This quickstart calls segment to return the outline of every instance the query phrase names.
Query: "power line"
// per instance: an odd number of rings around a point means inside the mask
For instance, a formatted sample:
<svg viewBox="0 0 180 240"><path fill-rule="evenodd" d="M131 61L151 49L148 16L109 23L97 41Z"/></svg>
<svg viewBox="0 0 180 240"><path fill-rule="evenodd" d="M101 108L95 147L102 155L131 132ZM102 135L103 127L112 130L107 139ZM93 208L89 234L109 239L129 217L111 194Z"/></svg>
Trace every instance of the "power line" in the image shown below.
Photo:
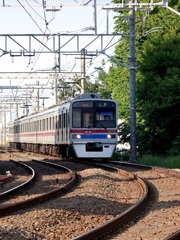
<svg viewBox="0 0 180 240"><path fill-rule="evenodd" d="M43 32L42 30L37 23L29 13L19 0L17 0L18 2L25 11L36 25L43 34Z"/></svg>

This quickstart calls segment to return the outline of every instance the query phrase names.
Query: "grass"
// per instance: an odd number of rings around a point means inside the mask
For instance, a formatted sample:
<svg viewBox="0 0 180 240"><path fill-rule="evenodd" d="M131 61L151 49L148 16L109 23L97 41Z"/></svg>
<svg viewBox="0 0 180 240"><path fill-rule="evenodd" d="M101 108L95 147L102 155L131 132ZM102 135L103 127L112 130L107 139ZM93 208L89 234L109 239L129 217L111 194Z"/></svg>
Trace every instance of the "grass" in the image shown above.
<svg viewBox="0 0 180 240"><path fill-rule="evenodd" d="M178 168L180 169L180 155L176 156L155 156L149 155L145 155L143 156L139 159L138 163L146 165L162 167L173 169Z"/></svg>

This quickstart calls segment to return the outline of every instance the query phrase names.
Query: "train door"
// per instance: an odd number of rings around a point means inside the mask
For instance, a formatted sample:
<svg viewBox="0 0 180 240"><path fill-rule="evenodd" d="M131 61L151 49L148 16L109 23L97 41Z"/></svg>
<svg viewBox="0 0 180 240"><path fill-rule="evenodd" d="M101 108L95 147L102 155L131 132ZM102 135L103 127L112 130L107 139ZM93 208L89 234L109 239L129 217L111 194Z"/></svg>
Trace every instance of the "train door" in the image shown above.
<svg viewBox="0 0 180 240"><path fill-rule="evenodd" d="M69 111L67 108L66 113L66 142L69 142L69 126L70 122L69 115Z"/></svg>
<svg viewBox="0 0 180 240"><path fill-rule="evenodd" d="M35 140L36 145L38 142L38 133L39 125L39 121L37 119L35 122L35 137L36 135Z"/></svg>
<svg viewBox="0 0 180 240"><path fill-rule="evenodd" d="M57 126L58 128L58 142L61 143L62 141L62 119L61 121L62 116L62 112L60 112L58 118Z"/></svg>
<svg viewBox="0 0 180 240"><path fill-rule="evenodd" d="M66 140L66 112L63 112L62 117L62 142L65 142Z"/></svg>
<svg viewBox="0 0 180 240"><path fill-rule="evenodd" d="M67 143L69 139L69 119L68 115L69 115L68 109L66 109L65 112L62 112L62 142Z"/></svg>

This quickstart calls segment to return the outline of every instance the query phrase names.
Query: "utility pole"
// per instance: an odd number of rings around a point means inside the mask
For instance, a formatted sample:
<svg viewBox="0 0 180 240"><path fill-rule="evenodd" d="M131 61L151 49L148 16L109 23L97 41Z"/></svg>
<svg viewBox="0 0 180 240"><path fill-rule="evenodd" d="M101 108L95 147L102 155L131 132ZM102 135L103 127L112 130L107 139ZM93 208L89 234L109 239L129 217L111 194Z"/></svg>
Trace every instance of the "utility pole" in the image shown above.
<svg viewBox="0 0 180 240"><path fill-rule="evenodd" d="M84 47L81 51L81 92L82 94L86 92L85 79L85 50Z"/></svg>
<svg viewBox="0 0 180 240"><path fill-rule="evenodd" d="M57 63L56 54L54 59L55 61L55 67L54 82L54 102L56 106L57 103L57 84L58 78L57 67Z"/></svg>
<svg viewBox="0 0 180 240"><path fill-rule="evenodd" d="M16 118L20 117L19 116L19 112L18 103L16 103Z"/></svg>
<svg viewBox="0 0 180 240"><path fill-rule="evenodd" d="M38 85L39 87L39 82L37 79L36 83L37 87L36 92L36 98L35 107L35 111L38 112L39 110L39 90Z"/></svg>
<svg viewBox="0 0 180 240"><path fill-rule="evenodd" d="M129 3L129 9L130 7L129 16L129 44L130 48L129 65L130 86L130 147L131 145L130 152L130 161L132 162L136 162L136 75L135 77L136 66L135 61L136 63L135 56L135 14L134 5L134 0L130 0Z"/></svg>

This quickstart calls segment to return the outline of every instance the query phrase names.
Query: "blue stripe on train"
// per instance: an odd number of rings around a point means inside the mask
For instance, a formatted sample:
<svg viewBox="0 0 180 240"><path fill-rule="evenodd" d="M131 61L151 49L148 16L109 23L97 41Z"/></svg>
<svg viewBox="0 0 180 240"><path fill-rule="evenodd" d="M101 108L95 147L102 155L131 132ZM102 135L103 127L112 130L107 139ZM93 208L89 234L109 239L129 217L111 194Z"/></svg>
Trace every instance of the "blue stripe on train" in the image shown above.
<svg viewBox="0 0 180 240"><path fill-rule="evenodd" d="M107 139L107 134L94 134L92 135L81 135L81 139ZM111 135L111 138L116 138L116 135L112 134L114 135Z"/></svg>

